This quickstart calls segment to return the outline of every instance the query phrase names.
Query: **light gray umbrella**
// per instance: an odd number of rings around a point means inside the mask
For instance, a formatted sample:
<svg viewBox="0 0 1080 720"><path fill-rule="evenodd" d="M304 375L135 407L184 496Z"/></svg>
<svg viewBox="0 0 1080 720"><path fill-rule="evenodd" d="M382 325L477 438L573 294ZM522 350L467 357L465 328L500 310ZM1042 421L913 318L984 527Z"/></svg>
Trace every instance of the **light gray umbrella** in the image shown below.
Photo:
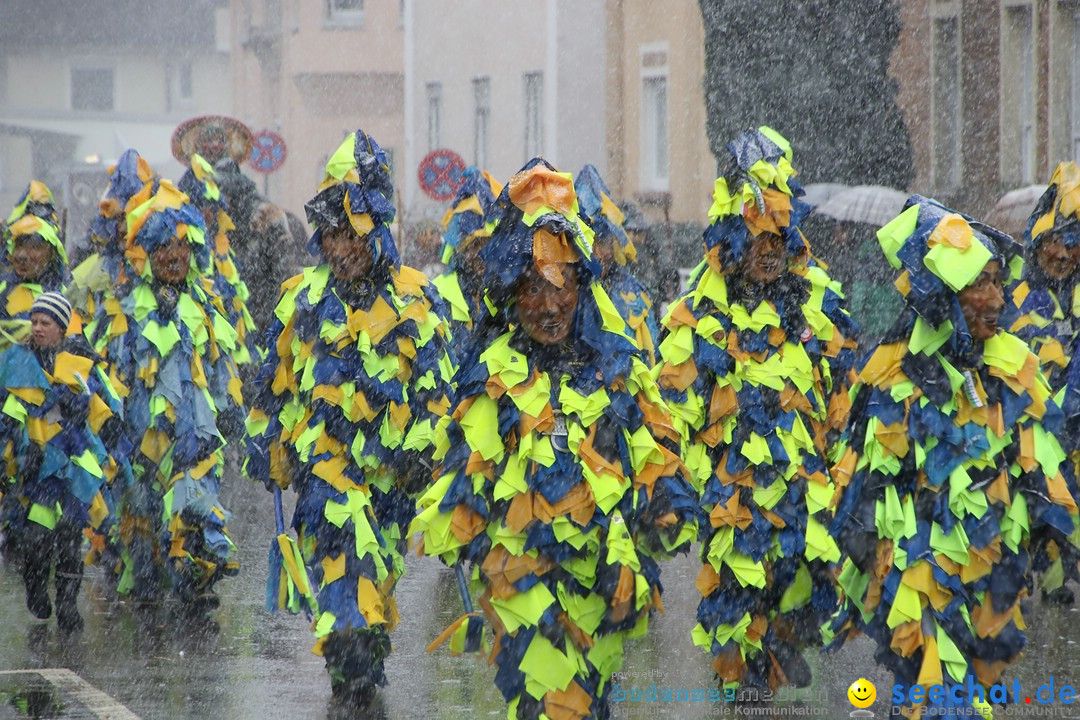
<svg viewBox="0 0 1080 720"><path fill-rule="evenodd" d="M801 199L812 207L817 207L835 195L850 188L850 186L840 183L814 183L804 186L805 196Z"/></svg>
<svg viewBox="0 0 1080 720"><path fill-rule="evenodd" d="M815 212L845 222L864 223L879 227L885 225L900 213L908 197L906 193L889 187L872 185L861 185L849 188L834 195L817 207Z"/></svg>
<svg viewBox="0 0 1080 720"><path fill-rule="evenodd" d="M1002 196L986 217L986 223L1017 238L1021 236L1026 228L1029 217L1039 199L1046 189L1046 185L1029 185L1009 192Z"/></svg>

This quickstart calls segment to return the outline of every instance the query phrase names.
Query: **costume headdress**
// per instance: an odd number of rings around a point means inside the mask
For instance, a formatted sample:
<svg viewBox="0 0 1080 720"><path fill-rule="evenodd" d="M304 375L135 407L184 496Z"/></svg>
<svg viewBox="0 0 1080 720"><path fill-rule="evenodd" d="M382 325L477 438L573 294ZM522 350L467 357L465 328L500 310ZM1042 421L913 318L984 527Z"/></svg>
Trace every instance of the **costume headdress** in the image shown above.
<svg viewBox="0 0 1080 720"><path fill-rule="evenodd" d="M63 234L55 207L53 194L45 184L39 181L31 181L8 217L5 245L8 253L13 252L17 240L36 236L51 245L56 252L51 266L62 277L67 260Z"/></svg>
<svg viewBox="0 0 1080 720"><path fill-rule="evenodd" d="M624 213L611 199L609 190L596 168L591 164L586 164L577 175L574 185L582 214L594 232L596 239L611 238L614 243L616 260L621 266L636 260L637 251L623 227L626 220Z"/></svg>
<svg viewBox="0 0 1080 720"><path fill-rule="evenodd" d="M442 219L443 243L442 261L450 265L455 252L466 247L474 240L490 236L495 224L491 216L497 198L504 187L487 172L474 166L469 166L463 173L465 179L464 183L458 191L452 204Z"/></svg>
<svg viewBox="0 0 1080 720"><path fill-rule="evenodd" d="M201 213L190 201L189 197L178 189L168 180L162 179L154 194L127 213L126 257L137 273L145 279L151 278L151 269L147 260L154 251L167 244L175 237L185 238L192 247L191 272L198 272L209 265L209 254L205 239L205 225ZM143 192L152 189L148 184Z"/></svg>
<svg viewBox="0 0 1080 720"><path fill-rule="evenodd" d="M879 230L876 236L891 267L903 271L894 283L911 311L906 317L907 331L911 333L911 351L931 354L951 338L967 338L954 348L963 351L971 341L957 294L976 280L990 261L996 260L1011 279L1019 278L1023 264L1020 245L1006 234L924 197L913 195L908 200L902 213Z"/></svg>
<svg viewBox="0 0 1080 720"><path fill-rule="evenodd" d="M555 286L562 287L564 283L563 269L568 263L575 266L579 284L579 297L574 320L574 337L607 359L600 367L606 383L629 370L630 357L638 351L625 333L625 323L598 281L602 269L592 254L593 231L581 217L571 175L559 172L542 158L534 158L506 184L497 201L496 225L490 241L480 254L485 266L484 283L486 294L495 307L503 309L502 318L511 323L515 318L514 297L518 284L531 267Z"/></svg>
<svg viewBox="0 0 1080 720"><path fill-rule="evenodd" d="M386 263L393 267L400 266L400 258L389 227L395 216L392 177L385 153L375 140L361 130L349 134L328 161L319 192L304 206L308 220L316 229L309 241L308 248L314 256L321 257L321 240L324 230L349 225L370 244L375 264Z"/></svg>
<svg viewBox="0 0 1080 720"><path fill-rule="evenodd" d="M90 237L105 241L111 240L116 237L118 224L124 213L131 198L143 192L147 186L151 186L147 196L152 195L158 177L136 150L128 149L121 155L116 164L109 168L110 181L104 197L99 204L99 213L93 222L90 231Z"/></svg>
<svg viewBox="0 0 1080 720"><path fill-rule="evenodd" d="M59 229L61 223L55 207L55 202L52 192L43 182L32 180L14 207L7 220L7 224L11 225L21 218L29 215L43 219Z"/></svg>
<svg viewBox="0 0 1080 720"><path fill-rule="evenodd" d="M1058 165L1047 188L1039 200L1028 221L1023 238L1024 244L1030 248L1034 248L1044 239L1052 235L1058 236L1066 247L1073 247L1080 244L1080 167L1075 162L1067 161Z"/></svg>
<svg viewBox="0 0 1080 720"><path fill-rule="evenodd" d="M804 192L794 177L797 173L791 164L792 152L790 144L780 134L763 125L760 129L744 132L726 146L730 155L714 185L713 203L709 211L711 223L703 235L707 257L716 271L729 270L742 258L750 239L764 232L773 233L783 238L788 255L795 259L808 253L808 246L798 227L812 208L800 199Z"/></svg>

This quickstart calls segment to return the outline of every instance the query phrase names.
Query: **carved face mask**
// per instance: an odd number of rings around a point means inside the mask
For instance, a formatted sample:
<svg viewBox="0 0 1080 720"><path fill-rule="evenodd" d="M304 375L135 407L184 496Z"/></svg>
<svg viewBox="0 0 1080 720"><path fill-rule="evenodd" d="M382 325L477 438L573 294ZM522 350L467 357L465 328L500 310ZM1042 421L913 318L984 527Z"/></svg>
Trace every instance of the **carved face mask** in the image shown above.
<svg viewBox="0 0 1080 720"><path fill-rule="evenodd" d="M990 260L976 280L959 292L958 297L968 329L973 339L979 341L988 339L996 334L1000 315L1004 307L1004 295L1002 284L1000 263Z"/></svg>
<svg viewBox="0 0 1080 720"><path fill-rule="evenodd" d="M564 279L563 288L558 288L546 279L533 267L523 276L516 293L518 316L525 333L536 342L550 345L557 344L566 338L572 329L579 291L577 275L572 265L566 264L562 269Z"/></svg>

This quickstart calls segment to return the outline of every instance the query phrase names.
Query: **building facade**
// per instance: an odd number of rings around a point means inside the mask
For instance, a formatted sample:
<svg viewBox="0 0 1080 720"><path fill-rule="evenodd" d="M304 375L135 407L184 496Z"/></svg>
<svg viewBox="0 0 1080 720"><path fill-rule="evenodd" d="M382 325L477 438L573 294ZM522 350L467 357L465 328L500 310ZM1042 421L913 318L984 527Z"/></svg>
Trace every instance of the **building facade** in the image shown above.
<svg viewBox="0 0 1080 720"><path fill-rule="evenodd" d="M159 173L176 179L183 169L171 156L170 137L178 123L194 114L231 112L233 88L227 79L229 65L228 8L223 0L204 0L150 5L129 0L71 3L60 0L0 3L0 208L10 208L32 177L47 182L68 210L68 239L80 238L107 182L103 167L131 146L139 150Z"/></svg>
<svg viewBox="0 0 1080 720"><path fill-rule="evenodd" d="M607 78L607 126L608 184L618 197L635 200L652 221L703 225L710 205L717 164L708 144L703 86L704 72L704 28L697 0L671 0L662 4L645 0L607 0L606 43L610 60Z"/></svg>
<svg viewBox="0 0 1080 720"><path fill-rule="evenodd" d="M255 132L267 129L282 135L289 150L282 168L262 179L270 199L303 217L303 204L314 195L327 160L346 134L360 128L373 135L387 152L394 170L395 185L400 188L403 178L402 168L404 76L403 71L404 3L378 0L231 0L233 61L232 74L236 116Z"/></svg>
<svg viewBox="0 0 1080 720"><path fill-rule="evenodd" d="M541 156L563 171L575 173L586 163L592 163L605 173L605 73L608 68L604 38L605 0L553 0L509 6L496 0L410 0L409 7L408 102L409 126L407 204L413 217L437 221L448 204L428 197L420 186L417 169L424 156L433 150L448 149L460 155L466 164L481 166L503 182L534 156Z"/></svg>
<svg viewBox="0 0 1080 720"><path fill-rule="evenodd" d="M903 28L890 68L900 84L899 100L911 137L917 173L911 191L927 194L977 215L987 212L1005 191L1046 182L1059 161L1080 159L1080 4L1074 0L900 0Z"/></svg>

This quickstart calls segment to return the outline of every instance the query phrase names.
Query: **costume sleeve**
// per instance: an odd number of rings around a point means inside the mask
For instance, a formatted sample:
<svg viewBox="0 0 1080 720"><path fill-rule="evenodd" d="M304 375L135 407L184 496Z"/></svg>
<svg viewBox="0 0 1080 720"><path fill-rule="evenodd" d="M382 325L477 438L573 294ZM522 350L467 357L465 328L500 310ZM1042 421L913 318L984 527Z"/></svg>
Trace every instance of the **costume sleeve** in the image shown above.
<svg viewBox="0 0 1080 720"><path fill-rule="evenodd" d="M432 482L433 464L432 456L435 449L435 429L439 419L448 412L452 392L451 383L454 371L454 364L450 348L448 324L442 312L445 308L434 287L427 285L421 298L414 301L420 307L415 311L418 336L410 349L407 341L400 341L400 352L410 355L411 377L406 386L407 402L411 415L398 458L398 472L404 479L405 487L411 491L422 490Z"/></svg>
<svg viewBox="0 0 1080 720"><path fill-rule="evenodd" d="M655 381L642 361L634 357L632 372L626 383L626 393L632 396L641 421L637 428L624 430L625 451L620 458L623 466L632 468L636 505L625 508L624 516L631 524L631 533L640 551L655 559L686 551L698 534L700 524L704 519L693 487L688 480L688 471L681 458L680 433ZM617 401L609 405L607 415L613 422L623 413ZM612 393L614 401L619 397Z"/></svg>
<svg viewBox="0 0 1080 720"><path fill-rule="evenodd" d="M854 380L854 367L857 359L859 326L851 317L839 282L831 279L821 267L813 266L806 269L806 277L811 283L810 297L803 309L820 359L818 372L828 406L828 412L825 426L830 449L846 426L851 406L849 391Z"/></svg>
<svg viewBox="0 0 1080 720"><path fill-rule="evenodd" d="M205 356L206 386L214 405L219 432L230 442L238 442L243 436L245 413L242 389L236 358L237 351L242 347L236 330L220 304L220 298L213 297L202 304L209 332L211 346Z"/></svg>
<svg viewBox="0 0 1080 720"><path fill-rule="evenodd" d="M296 317L296 300L303 275L298 275L285 282L270 326L265 334L266 356L257 375L246 424L247 433L245 471L251 479L262 482L269 490L272 482L285 489L291 484L295 460L289 439L292 429L304 413L296 380L294 346L300 344L294 333Z"/></svg>

